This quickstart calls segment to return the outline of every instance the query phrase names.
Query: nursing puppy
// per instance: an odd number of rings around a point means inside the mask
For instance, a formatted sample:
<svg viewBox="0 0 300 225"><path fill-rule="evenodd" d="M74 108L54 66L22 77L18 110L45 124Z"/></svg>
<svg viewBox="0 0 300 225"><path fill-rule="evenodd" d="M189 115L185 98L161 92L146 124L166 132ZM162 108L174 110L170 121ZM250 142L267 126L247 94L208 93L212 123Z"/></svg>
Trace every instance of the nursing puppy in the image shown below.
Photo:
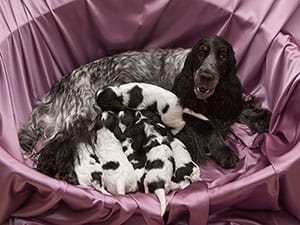
<svg viewBox="0 0 300 225"><path fill-rule="evenodd" d="M144 191L144 189L141 185L141 180L144 174L145 170L146 156L140 144L136 143L139 142L139 138L134 140L133 135L129 135L129 133L136 132L137 130L133 131L133 126L135 126L136 119L135 114L135 112L127 110L125 111L120 111L118 114L118 127L121 132L121 136L118 130L119 129L115 129L115 134L121 142L123 150L128 160L131 164L133 167L136 178L138 182L139 190L140 191Z"/></svg>
<svg viewBox="0 0 300 225"><path fill-rule="evenodd" d="M182 189L195 182L201 180L200 175L200 170L198 166L195 162L193 162L190 154L186 147L179 139L175 138L173 138L170 143L172 150L175 163L175 172L172 181L179 186L178 188Z"/></svg>
<svg viewBox="0 0 300 225"><path fill-rule="evenodd" d="M169 146L165 144L158 144L150 149L146 156L147 159L145 169L145 174L144 178L143 183L145 189L145 193L154 193L158 198L160 202L160 211L162 217L165 213L166 207L166 196L164 196L174 189L174 187L172 182L172 178L174 170L174 165L172 156L172 152ZM152 141L149 145L153 145Z"/></svg>
<svg viewBox="0 0 300 225"><path fill-rule="evenodd" d="M104 186L107 190L109 192L113 194L123 194L131 192L134 192L138 189L137 182L133 167L129 162L127 158L122 149L122 146L120 142L114 134L116 128L117 122L116 116L109 112L104 112L100 114L96 122L95 128L96 132L95 149L95 153L99 159L102 164L103 180Z"/></svg>
<svg viewBox="0 0 300 225"><path fill-rule="evenodd" d="M77 156L74 161L74 170L76 174L78 181L80 185L90 186L99 191L105 194L110 194L105 190L104 186L103 175L103 171L102 166L97 156L94 152L92 146L86 143L79 143L77 149Z"/></svg>
<svg viewBox="0 0 300 225"><path fill-rule="evenodd" d="M145 172L141 180L142 185L145 193L153 193L159 198L160 204L161 215L165 214L166 206L166 194L175 189L174 188L172 178L174 171L174 160L172 155L172 151L166 137L161 134L160 128L156 128L152 121L144 116L140 113L140 119L134 124L133 133L144 138L139 139L140 143L137 141L137 146L141 145L143 151L145 151L146 155Z"/></svg>
<svg viewBox="0 0 300 225"><path fill-rule="evenodd" d="M127 108L137 110L143 110L149 108L155 111L160 115L162 122L166 125L171 128L171 132L175 135L182 130L185 125L185 121L183 119L183 113L184 111L180 104L179 100L176 95L169 91L165 89L151 84L141 83L130 83L117 86L109 86L103 89L99 90L96 94L96 101L98 105L103 110L108 110L119 111L123 110ZM195 116L196 114L191 111L187 109L185 112ZM207 118L200 114L200 118L207 121Z"/></svg>
<svg viewBox="0 0 300 225"><path fill-rule="evenodd" d="M178 138L174 138L172 134L170 134L169 130L165 127L157 114L147 110L140 112L142 116L141 117L151 120L151 124L155 124L155 128L159 131L159 133L165 137L165 143L169 142L170 146L172 150L172 155L174 159L175 167L175 171L172 180L174 182L173 189L182 189L186 187L190 184L195 182L201 180L200 175L200 170L197 164L193 161L189 152L186 147Z"/></svg>

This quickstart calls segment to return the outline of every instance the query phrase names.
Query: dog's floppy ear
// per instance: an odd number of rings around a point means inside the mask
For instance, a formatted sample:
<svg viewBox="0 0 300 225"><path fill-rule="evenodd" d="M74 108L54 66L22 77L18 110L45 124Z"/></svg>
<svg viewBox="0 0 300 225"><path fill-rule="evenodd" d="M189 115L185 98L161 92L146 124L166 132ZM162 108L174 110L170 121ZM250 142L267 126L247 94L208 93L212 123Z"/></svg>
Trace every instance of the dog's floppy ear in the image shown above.
<svg viewBox="0 0 300 225"><path fill-rule="evenodd" d="M182 70L179 75L176 76L172 89L172 92L176 94L184 103L188 101L188 102L191 100L187 100L193 97L190 90L193 90L193 75L195 70L199 63L198 54L199 47L203 41L203 39L202 39L197 43L196 43L187 56Z"/></svg>
<svg viewBox="0 0 300 225"><path fill-rule="evenodd" d="M234 120L240 115L243 109L242 85L236 73L236 63L235 54L232 45L224 39L219 37L224 44L226 45L228 56L226 63L222 65L220 69L223 73L217 86L215 92L208 100L210 113L215 117L224 121Z"/></svg>
<svg viewBox="0 0 300 225"><path fill-rule="evenodd" d="M211 114L215 116L215 117L224 121L228 121L236 119L241 113L243 109L242 86L239 79L235 73L231 73L225 78L220 81L217 87L213 96L208 99L209 105L209 110ZM235 72L235 67L230 70Z"/></svg>
<svg viewBox="0 0 300 225"><path fill-rule="evenodd" d="M187 76L192 76L197 65L198 60L197 53L202 40L200 40L191 50L188 54L184 63L184 68L183 66L182 73L183 73Z"/></svg>
<svg viewBox="0 0 300 225"><path fill-rule="evenodd" d="M228 61L229 63L228 68L229 66L228 74L232 76L236 76L236 62L235 53L233 48L231 44L226 41L225 40L227 47L228 51L230 52L229 56L229 60Z"/></svg>
<svg viewBox="0 0 300 225"><path fill-rule="evenodd" d="M172 88L172 92L176 94L183 101L181 102L186 102L185 100L189 98L190 98L190 90L193 90L193 70L196 59L195 58L195 52L193 48L188 54L185 61L184 66L181 72L176 77Z"/></svg>

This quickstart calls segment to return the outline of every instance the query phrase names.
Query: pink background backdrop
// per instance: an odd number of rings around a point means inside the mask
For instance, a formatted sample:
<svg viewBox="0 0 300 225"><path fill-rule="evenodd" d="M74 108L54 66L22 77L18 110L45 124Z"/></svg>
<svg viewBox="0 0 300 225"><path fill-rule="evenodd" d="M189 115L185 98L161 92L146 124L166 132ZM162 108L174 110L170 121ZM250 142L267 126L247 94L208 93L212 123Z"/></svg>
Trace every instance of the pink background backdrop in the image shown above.
<svg viewBox="0 0 300 225"><path fill-rule="evenodd" d="M0 0L0 176L0 223L10 217L10 224L152 224L209 224L213 225L226 224L290 224L300 224L300 181L299 177L300 165L300 132L299 128L300 114L299 103L300 93L299 83L300 61L300 31L299 27L300 15L300 0L253 0L249 1L235 0L175 0L171 1L165 0L128 0L124 1L112 0L47 0L43 1L21 0ZM61 77L79 66L102 56L125 50L145 49L155 47L190 47L200 38L214 34L221 35L231 42L235 50L238 63L238 74L246 90L262 99L263 105L273 111L269 134L251 135L248 128L240 124L233 126L238 139L232 136L228 140L229 144L238 150L241 160L234 170L223 170L211 162L201 166L204 182L198 182L184 190L168 194L168 204L169 218L165 223L159 215L159 204L155 196L138 193L124 196L106 196L90 188L73 186L61 181L50 178L37 172L30 167L30 162L23 161L17 139L17 131L27 119L35 102Z"/></svg>

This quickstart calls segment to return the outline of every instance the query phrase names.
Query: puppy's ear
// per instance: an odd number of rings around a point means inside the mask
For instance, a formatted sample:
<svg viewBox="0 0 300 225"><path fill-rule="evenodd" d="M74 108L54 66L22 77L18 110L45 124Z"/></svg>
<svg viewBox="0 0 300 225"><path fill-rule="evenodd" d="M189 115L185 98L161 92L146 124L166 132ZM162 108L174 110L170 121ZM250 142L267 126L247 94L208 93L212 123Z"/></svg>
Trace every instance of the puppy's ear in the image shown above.
<svg viewBox="0 0 300 225"><path fill-rule="evenodd" d="M121 97L117 96L117 95L112 88L108 87L102 90L97 92L96 98L96 102L100 108L104 111L112 110L117 112L123 110L124 108L124 106L123 106Z"/></svg>

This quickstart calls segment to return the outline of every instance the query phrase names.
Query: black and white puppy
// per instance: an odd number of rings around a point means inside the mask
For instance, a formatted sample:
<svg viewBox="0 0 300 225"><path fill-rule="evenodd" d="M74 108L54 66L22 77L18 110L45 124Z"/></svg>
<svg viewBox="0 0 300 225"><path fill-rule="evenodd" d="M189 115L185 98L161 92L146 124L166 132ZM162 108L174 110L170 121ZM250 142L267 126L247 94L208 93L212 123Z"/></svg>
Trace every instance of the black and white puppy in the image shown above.
<svg viewBox="0 0 300 225"><path fill-rule="evenodd" d="M120 136L118 129L115 129L116 135L122 143L124 152L130 162L133 166L135 174L138 180L139 190L146 193L153 193L159 198L161 209L161 215L165 214L166 206L166 194L175 189L173 187L179 188L179 186L173 184L172 179L174 172L175 163L172 155L172 151L166 137L162 135L153 124L152 120L146 117L140 111L134 112L126 110L118 112L118 126L122 132ZM147 114L156 114L152 112Z"/></svg>
<svg viewBox="0 0 300 225"><path fill-rule="evenodd" d="M151 120L150 124L155 125L155 129L165 138L164 141L169 144L172 150L172 155L174 159L175 171L172 179L173 183L173 189L182 189L186 187L190 184L195 182L201 180L200 175L200 170L197 164L193 161L189 152L186 147L178 138L174 138L167 128L167 127L162 124L162 122L157 114L147 110L140 112L145 119L146 116L147 120L143 122Z"/></svg>
<svg viewBox="0 0 300 225"><path fill-rule="evenodd" d="M103 171L102 166L97 156L94 152L94 150L92 146L87 143L80 143L78 144L77 153L77 157L75 158L74 165L74 170L76 174L78 181L80 185L90 186L99 191L105 194L109 194L104 187L103 175Z"/></svg>
<svg viewBox="0 0 300 225"><path fill-rule="evenodd" d="M127 110L125 111L120 111L118 114L118 123L119 129L115 129L115 134L118 138L122 144L123 150L128 160L134 168L134 172L137 179L140 191L144 191L144 189L141 185L141 180L144 174L145 170L146 157L145 153L142 148L140 143L138 143L144 135L139 136L136 132L137 136L132 133L138 131L132 127L136 126L135 125L136 119L135 115L136 113L132 111ZM133 138L134 135L137 138ZM121 132L121 136L120 134L119 130ZM131 133L131 135L128 134Z"/></svg>
<svg viewBox="0 0 300 225"><path fill-rule="evenodd" d="M142 118L136 125L144 127L144 134L146 138L145 145L144 143L143 148L146 153L146 157L145 172L142 181L144 188L145 193L154 193L158 198L160 202L161 214L162 216L165 212L166 208L166 196L164 196L174 189L172 178L174 173L175 165L173 156L171 148L167 140L167 138L160 134L159 130L146 119Z"/></svg>
<svg viewBox="0 0 300 225"><path fill-rule="evenodd" d="M174 161L175 161L175 172L172 181L180 187L177 188L181 189L185 188L192 183L201 180L199 166L194 162L193 161L189 152L186 148L186 146L177 138L173 138L170 143L172 149Z"/></svg>
<svg viewBox="0 0 300 225"><path fill-rule="evenodd" d="M185 125L185 121L183 119L183 113L184 111L180 104L178 97L173 93L165 89L155 85L144 83L130 83L117 86L109 86L105 88L98 91L96 95L97 101L98 106L100 106L102 110L107 110L120 111L126 108L137 110L144 110L150 108L157 112L160 116L163 123L171 128L171 132L175 135L182 130ZM209 120L198 112L198 114L194 113L190 110L186 109L185 112L190 114L194 116L199 115L200 119Z"/></svg>
<svg viewBox="0 0 300 225"><path fill-rule="evenodd" d="M103 180L104 186L107 190L109 192L113 194L123 194L137 191L138 188L137 183L137 179L134 172L133 166L131 165L123 151L122 146L120 142L115 135L114 132L116 125L116 117L113 113L107 112L102 112L100 119L97 120L96 125L96 130L95 153L99 159L102 164L103 174Z"/></svg>

